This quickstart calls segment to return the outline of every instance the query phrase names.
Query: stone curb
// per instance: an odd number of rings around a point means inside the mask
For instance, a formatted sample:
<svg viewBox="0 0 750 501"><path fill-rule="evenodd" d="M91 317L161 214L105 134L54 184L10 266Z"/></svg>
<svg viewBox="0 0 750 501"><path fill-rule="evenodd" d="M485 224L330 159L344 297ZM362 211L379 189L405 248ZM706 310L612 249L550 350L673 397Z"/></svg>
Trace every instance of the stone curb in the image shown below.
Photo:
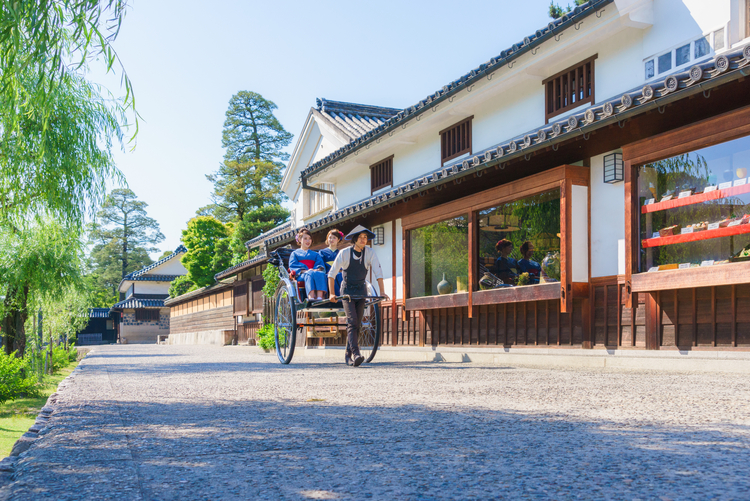
<svg viewBox="0 0 750 501"><path fill-rule="evenodd" d="M57 391L49 396L47 401L38 414L34 423L15 443L8 457L3 458L0 462L0 484L9 482L14 479L13 474L15 471L15 463L40 437L48 426L50 418L56 412L58 399L60 395L70 383L74 380L82 365L80 362L79 365L62 381L58 385Z"/></svg>

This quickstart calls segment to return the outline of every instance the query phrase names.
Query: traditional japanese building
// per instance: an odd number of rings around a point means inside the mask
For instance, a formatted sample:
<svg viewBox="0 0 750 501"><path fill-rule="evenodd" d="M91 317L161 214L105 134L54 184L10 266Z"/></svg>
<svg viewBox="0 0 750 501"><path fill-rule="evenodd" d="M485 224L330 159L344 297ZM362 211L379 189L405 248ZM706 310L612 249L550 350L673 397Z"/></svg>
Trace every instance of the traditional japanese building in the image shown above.
<svg viewBox="0 0 750 501"><path fill-rule="evenodd" d="M385 286L393 301L383 305L385 346L495 346L613 348L745 349L750 346L750 107L750 13L748 0L592 0L507 47L494 57L402 111L321 100L310 113L283 180L283 188L296 207L290 226L273 231L252 243L266 252L293 243L297 227L307 226L319 243L333 227L346 231L358 224L373 228L378 236L374 243L386 276ZM519 261L523 259L546 266L525 276ZM497 250L509 244L510 255Z"/></svg>
<svg viewBox="0 0 750 501"><path fill-rule="evenodd" d="M170 309L165 305L165 301L169 296L169 288L172 281L180 276L187 273L179 258L188 250L181 244L173 253L146 267L131 273L124 277L119 285L120 301L111 308L111 312L119 315L119 342L124 343L157 343L160 337L165 337L169 334L170 322Z"/></svg>

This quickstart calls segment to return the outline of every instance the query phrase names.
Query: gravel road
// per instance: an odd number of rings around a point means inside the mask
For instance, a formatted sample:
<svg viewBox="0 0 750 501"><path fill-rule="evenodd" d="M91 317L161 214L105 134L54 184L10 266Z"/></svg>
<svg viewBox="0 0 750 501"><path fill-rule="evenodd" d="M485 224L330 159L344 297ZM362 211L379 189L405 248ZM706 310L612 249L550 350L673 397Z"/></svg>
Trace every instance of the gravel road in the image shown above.
<svg viewBox="0 0 750 501"><path fill-rule="evenodd" d="M58 395L48 422L32 446L18 457L0 489L0 499L45 500L363 499L687 499L750 499L750 376L738 374L628 372L611 370L568 370L439 363L374 363L357 368L300 358L282 367L272 355L259 354L245 347L122 345L95 348Z"/></svg>

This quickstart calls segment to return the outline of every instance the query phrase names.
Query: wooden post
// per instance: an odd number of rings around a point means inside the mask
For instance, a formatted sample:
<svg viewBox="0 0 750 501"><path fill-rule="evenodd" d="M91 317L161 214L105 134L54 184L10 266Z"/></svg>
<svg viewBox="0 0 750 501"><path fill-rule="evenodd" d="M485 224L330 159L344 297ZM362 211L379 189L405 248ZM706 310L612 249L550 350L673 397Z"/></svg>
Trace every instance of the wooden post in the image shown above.
<svg viewBox="0 0 750 501"><path fill-rule="evenodd" d="M396 262L397 258L396 243L397 238L396 227L396 221L395 219L391 222L392 230L392 236L391 234L392 242L392 310L391 318L392 322L391 326L392 330L392 346L397 346L397 324L398 320L397 315L398 311L397 300L397 285L396 281L397 275L396 271L398 266Z"/></svg>

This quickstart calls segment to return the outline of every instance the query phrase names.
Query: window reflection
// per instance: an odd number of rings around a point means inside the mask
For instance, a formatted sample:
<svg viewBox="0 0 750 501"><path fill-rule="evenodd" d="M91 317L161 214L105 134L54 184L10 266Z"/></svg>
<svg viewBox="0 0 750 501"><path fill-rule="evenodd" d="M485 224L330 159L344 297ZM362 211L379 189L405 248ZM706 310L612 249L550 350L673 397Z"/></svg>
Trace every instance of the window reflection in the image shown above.
<svg viewBox="0 0 750 501"><path fill-rule="evenodd" d="M420 297L461 292L468 292L468 216L461 216L411 230L410 235L410 297Z"/></svg>
<svg viewBox="0 0 750 501"><path fill-rule="evenodd" d="M478 246L478 256L480 287L483 289L513 285L529 285L540 283L542 261L548 253L560 252L560 193L558 189L546 192L483 210L478 212L479 239Z"/></svg>

